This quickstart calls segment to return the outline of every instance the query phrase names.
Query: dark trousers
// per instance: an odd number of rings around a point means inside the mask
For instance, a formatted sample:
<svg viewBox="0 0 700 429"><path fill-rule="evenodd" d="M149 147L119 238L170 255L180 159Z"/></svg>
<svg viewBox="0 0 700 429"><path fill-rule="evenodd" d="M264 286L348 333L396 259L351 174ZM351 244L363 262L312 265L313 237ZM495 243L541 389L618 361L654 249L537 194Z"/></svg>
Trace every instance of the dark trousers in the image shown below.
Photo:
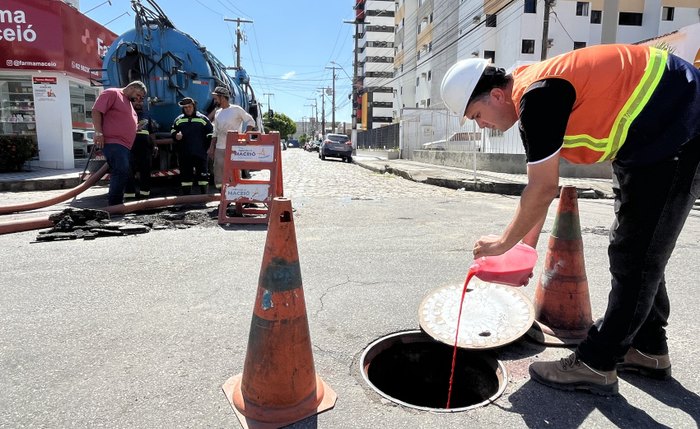
<svg viewBox="0 0 700 429"><path fill-rule="evenodd" d="M666 329L670 308L664 275L665 268L687 217L700 192L700 136L686 144L685 150L676 157L645 167L626 168L614 163L613 187L615 195L615 220L610 231L610 242L608 250L612 283L608 304L604 317L590 329L587 337L577 348L578 357L593 368L605 371L612 370L631 346L643 352L660 355L668 353Z"/></svg>
<svg viewBox="0 0 700 429"><path fill-rule="evenodd" d="M182 153L178 157L179 161L181 184L183 188L191 187L195 181L198 186L207 186L209 181L207 159L194 156L191 154Z"/></svg>
<svg viewBox="0 0 700 429"><path fill-rule="evenodd" d="M152 150L150 145L136 142L130 151L131 171L128 178L126 188L126 193L136 194L137 184L139 192L144 195L149 195L151 188L151 168ZM138 172L139 180L137 182L135 177Z"/></svg>
<svg viewBox="0 0 700 429"><path fill-rule="evenodd" d="M124 191L130 172L130 150L121 144L111 143L106 143L103 148L103 153L110 168L110 175L108 197L108 205L115 205L124 203Z"/></svg>

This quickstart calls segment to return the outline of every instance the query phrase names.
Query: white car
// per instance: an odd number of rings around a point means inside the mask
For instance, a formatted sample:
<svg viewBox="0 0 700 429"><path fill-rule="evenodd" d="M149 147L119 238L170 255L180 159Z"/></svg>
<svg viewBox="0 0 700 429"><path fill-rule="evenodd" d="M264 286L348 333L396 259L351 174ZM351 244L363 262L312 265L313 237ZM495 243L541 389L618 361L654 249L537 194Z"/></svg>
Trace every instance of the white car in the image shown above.
<svg viewBox="0 0 700 429"><path fill-rule="evenodd" d="M88 157L92 148L93 144L94 134L94 130L87 130L73 129L72 132L73 139L74 157L77 158L84 158Z"/></svg>

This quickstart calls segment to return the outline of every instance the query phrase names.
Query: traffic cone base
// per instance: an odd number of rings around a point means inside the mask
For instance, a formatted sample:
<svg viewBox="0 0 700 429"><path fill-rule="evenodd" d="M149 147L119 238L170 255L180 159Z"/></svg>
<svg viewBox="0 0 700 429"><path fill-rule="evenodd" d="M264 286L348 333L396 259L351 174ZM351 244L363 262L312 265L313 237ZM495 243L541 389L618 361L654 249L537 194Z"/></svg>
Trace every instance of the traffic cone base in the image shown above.
<svg viewBox="0 0 700 429"><path fill-rule="evenodd" d="M536 320L527 332L528 337L541 344L556 346L561 346L576 345L586 338L588 329L576 330L552 329L543 323Z"/></svg>
<svg viewBox="0 0 700 429"><path fill-rule="evenodd" d="M252 408L260 408L254 404L246 403L241 390L242 373L227 379L222 388L240 423L244 429L272 429L282 427L291 424L333 408L337 399L337 393L317 375L316 380L316 394L308 398L294 408L296 415L290 416L289 409L273 410L266 408L253 411ZM270 421L257 420L246 416L244 412L251 414L258 414L263 413ZM290 418L287 422L285 418Z"/></svg>

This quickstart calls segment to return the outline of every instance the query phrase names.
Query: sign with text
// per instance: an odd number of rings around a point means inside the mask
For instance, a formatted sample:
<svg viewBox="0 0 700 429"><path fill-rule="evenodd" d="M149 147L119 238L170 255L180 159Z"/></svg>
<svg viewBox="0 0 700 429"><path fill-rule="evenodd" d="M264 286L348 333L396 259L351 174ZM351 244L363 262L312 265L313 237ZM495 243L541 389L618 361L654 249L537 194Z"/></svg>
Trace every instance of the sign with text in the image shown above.
<svg viewBox="0 0 700 429"><path fill-rule="evenodd" d="M1 0L0 5L0 69L23 70L47 70L62 71L84 77L100 77L99 73L90 71L90 69L102 69L102 59L110 44L118 37L113 32L88 18L73 7L61 1L33 0Z"/></svg>
<svg viewBox="0 0 700 429"><path fill-rule="evenodd" d="M236 201L240 199L248 199L256 201L263 201L267 199L269 195L269 184L239 184L235 186L227 186L225 191L226 201Z"/></svg>
<svg viewBox="0 0 700 429"><path fill-rule="evenodd" d="M263 162L273 162L274 158L274 152L273 147L266 145L240 145L242 146L233 145L231 148L231 161Z"/></svg>

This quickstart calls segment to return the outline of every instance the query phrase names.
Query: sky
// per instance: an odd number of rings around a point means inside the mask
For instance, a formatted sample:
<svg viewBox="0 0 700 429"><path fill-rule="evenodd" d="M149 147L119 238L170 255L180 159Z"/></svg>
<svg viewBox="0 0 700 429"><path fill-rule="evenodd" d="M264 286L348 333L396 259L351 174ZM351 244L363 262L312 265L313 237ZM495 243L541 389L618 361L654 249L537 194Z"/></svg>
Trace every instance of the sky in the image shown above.
<svg viewBox="0 0 700 429"><path fill-rule="evenodd" d="M330 67L336 67L335 88L336 122L351 123L350 91L353 70L354 26L343 22L354 20L354 0L154 0L178 30L187 33L205 47L226 66L235 66L236 23L223 20L239 18L254 22L240 24L245 37L241 47L241 65L249 74L256 97L264 105L297 121L311 117L315 112L311 106L316 103L320 122L322 109L321 88L332 88L334 71ZM134 13L131 7L131 0L79 0L79 10L120 36L134 27ZM325 117L328 122L332 117L332 97L327 95L325 101ZM150 8L148 0L141 0L142 4Z"/></svg>

